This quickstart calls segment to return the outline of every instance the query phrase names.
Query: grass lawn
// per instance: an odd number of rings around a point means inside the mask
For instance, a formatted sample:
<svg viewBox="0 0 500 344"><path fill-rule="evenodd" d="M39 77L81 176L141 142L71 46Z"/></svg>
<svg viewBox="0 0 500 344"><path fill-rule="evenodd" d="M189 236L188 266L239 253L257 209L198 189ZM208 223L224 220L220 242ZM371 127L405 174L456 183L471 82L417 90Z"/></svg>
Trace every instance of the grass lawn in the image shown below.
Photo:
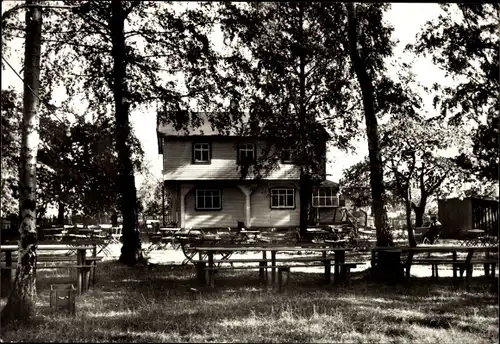
<svg viewBox="0 0 500 344"><path fill-rule="evenodd" d="M425 278L413 278L410 287L377 284L366 279L364 272L354 273L350 289L322 285L322 273L292 272L287 290L281 294L258 284L258 271L240 271L219 273L215 290L198 289L194 271L191 267L147 266L126 267L112 261L99 264L97 285L86 294L77 298L77 315L51 314L49 307L49 285L65 278L40 270L38 280L39 312L33 324L8 331L2 335L2 341L27 342L328 342L475 343L497 343L499 339L498 321L499 313L497 283L492 294L490 286L480 277L475 278L470 292L452 287L451 279L441 278L437 283ZM5 305L6 299L2 299L0 306Z"/></svg>

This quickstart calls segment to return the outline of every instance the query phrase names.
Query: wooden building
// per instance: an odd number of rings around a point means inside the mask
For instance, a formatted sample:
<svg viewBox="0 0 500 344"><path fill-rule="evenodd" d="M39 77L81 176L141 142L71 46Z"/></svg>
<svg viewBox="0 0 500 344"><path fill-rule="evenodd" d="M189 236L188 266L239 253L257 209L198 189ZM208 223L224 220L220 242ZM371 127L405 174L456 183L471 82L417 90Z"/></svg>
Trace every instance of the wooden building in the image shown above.
<svg viewBox="0 0 500 344"><path fill-rule="evenodd" d="M494 200L470 197L462 199L456 198L444 199L438 200L438 204L439 220L443 226L442 237L456 237L459 232L471 229L483 229L490 234L497 235L499 231L498 224L499 201Z"/></svg>

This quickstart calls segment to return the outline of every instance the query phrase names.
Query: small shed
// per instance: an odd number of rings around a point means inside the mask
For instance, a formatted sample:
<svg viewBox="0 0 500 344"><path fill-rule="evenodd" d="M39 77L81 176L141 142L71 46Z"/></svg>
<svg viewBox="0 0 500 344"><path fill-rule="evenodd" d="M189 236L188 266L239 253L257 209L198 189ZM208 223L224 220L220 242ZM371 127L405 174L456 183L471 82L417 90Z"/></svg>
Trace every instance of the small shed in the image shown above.
<svg viewBox="0 0 500 344"><path fill-rule="evenodd" d="M439 220L443 226L442 237L456 237L459 232L470 229L482 229L493 235L498 235L498 212L499 202L496 200L468 197L463 199L457 198L451 198L438 200L438 208Z"/></svg>

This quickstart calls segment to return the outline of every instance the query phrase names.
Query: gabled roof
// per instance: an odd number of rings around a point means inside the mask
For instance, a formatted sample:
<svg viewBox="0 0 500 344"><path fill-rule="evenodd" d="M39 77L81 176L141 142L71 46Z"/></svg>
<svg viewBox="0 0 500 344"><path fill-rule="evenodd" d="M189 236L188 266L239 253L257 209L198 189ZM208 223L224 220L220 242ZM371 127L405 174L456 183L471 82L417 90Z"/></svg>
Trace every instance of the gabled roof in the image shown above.
<svg viewBox="0 0 500 344"><path fill-rule="evenodd" d="M247 113L243 114L240 119L231 118L230 113L221 113L221 118L224 114L226 116L225 121L230 121L232 125L226 130L222 132L215 128L208 119L208 116L215 117L216 113L210 112L198 112L195 114L184 113L180 114L176 114L172 112L169 116L182 116L183 118L176 117L176 121L185 123L184 128L180 127L176 127L173 123L162 123L157 114L157 137L159 154L163 154L162 150L161 139L163 137L175 137L198 136L207 136L218 137L222 136L227 137L241 137L244 131L249 125L249 114ZM321 123L317 123L317 128L324 134L325 140L328 140L331 136Z"/></svg>

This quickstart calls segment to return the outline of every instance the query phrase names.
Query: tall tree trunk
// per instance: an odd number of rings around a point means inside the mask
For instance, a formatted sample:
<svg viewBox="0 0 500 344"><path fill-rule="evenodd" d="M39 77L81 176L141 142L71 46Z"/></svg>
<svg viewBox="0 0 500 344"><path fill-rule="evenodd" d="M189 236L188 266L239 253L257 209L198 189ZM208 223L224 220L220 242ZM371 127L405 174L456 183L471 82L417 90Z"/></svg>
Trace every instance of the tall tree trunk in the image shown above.
<svg viewBox="0 0 500 344"><path fill-rule="evenodd" d="M423 224L423 216L425 212L426 203L426 199L422 199L419 205L420 206L413 206L413 209L415 213L415 217L416 225L417 227L421 227Z"/></svg>
<svg viewBox="0 0 500 344"><path fill-rule="evenodd" d="M38 96L39 92L40 58L42 18L42 11L41 7L31 7L26 10L26 28L24 74L24 104L22 126L21 130L22 136L20 160L19 180L20 188L19 200L21 219L19 230L20 235L17 266L14 284L6 305L2 310L0 322L3 330L10 323L14 321L28 321L35 312L36 292L36 253L37 241L36 218L36 164L39 139L39 101ZM32 0L27 0L26 5L38 5L42 1Z"/></svg>
<svg viewBox="0 0 500 344"><path fill-rule="evenodd" d="M129 107L128 91L125 79L126 75L126 59L124 30L125 14L121 0L113 0L111 3L111 29L112 41L113 73L114 77L113 88L115 107L116 131L116 142L120 172L119 182L121 197L121 209L123 221L122 236L123 234L123 244L119 261L129 265L133 265L137 263L141 255L141 246L138 229L136 226L138 218L135 181L132 161L131 159L130 136Z"/></svg>
<svg viewBox="0 0 500 344"><path fill-rule="evenodd" d="M307 229L309 220L309 216L311 188L311 181L308 174L301 171L299 184L300 190L300 234L303 235L307 233Z"/></svg>
<svg viewBox="0 0 500 344"><path fill-rule="evenodd" d="M59 200L58 203L58 225L64 225L64 221L65 217L64 215L65 211L65 207L64 203Z"/></svg>
<svg viewBox="0 0 500 344"><path fill-rule="evenodd" d="M350 54L353 65L362 93L368 143L370 166L370 179L375 217L375 224L377 236L377 246L392 246L393 244L387 221L384 196L385 192L383 180L383 171L379 143L377 118L374 109L374 93L372 81L366 70L363 62L357 50L357 20L353 3L346 3L348 16L348 34Z"/></svg>
<svg viewBox="0 0 500 344"><path fill-rule="evenodd" d="M407 198L405 199L406 213L407 225L408 239L410 247L416 247L417 245L411 221L411 199L412 201L410 183L408 180Z"/></svg>
<svg viewBox="0 0 500 344"><path fill-rule="evenodd" d="M405 200L406 210L406 216L407 228L408 240L410 247L416 247L417 245L412 226L411 219L411 204L410 200Z"/></svg>
<svg viewBox="0 0 500 344"><path fill-rule="evenodd" d="M306 235L309 222L309 217L310 201L312 190L310 174L310 163L306 149L308 140L307 133L307 113L305 104L306 100L306 82L305 67L306 63L305 59L304 50L302 49L299 55L299 119L300 141L300 163L302 163L299 183L300 191L300 235ZM303 28L303 5L300 3L298 4L300 13L299 22L299 28L301 35ZM298 43L300 47L305 42L301 39Z"/></svg>

